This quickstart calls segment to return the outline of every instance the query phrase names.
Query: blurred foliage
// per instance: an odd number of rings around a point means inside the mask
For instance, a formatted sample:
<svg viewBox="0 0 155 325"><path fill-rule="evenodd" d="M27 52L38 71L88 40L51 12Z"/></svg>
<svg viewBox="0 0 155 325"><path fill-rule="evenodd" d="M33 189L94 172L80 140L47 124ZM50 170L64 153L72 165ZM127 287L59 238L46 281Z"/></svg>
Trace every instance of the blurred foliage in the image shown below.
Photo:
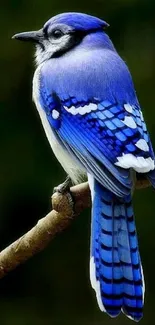
<svg viewBox="0 0 155 325"><path fill-rule="evenodd" d="M18 43L11 40L11 36L17 32L39 28L47 19L56 14L65 11L80 11L99 16L110 23L109 34L118 50L129 66L132 73L140 102L151 134L153 144L155 148L155 111L154 107L155 67L155 0L98 0L94 1L80 0L76 3L70 0L63 1L57 0L50 1L32 0L1 0L0 21L1 38L0 57L0 69L1 73L0 84L0 145L1 149L0 198L0 212L1 216L0 239L1 248L3 248L29 229L50 209L50 197L53 187L58 184L65 178L65 174L53 155L42 128L38 115L31 98L32 79L34 68L32 56L34 51L31 45ZM96 325L127 324L131 321L122 315L114 321L100 312L97 306L94 291L90 288L89 277L89 252L90 210L79 217L66 232L56 238L46 250L23 265L0 281L0 325L59 325ZM154 234L155 230L154 207L154 193L152 189L135 192L134 201L136 216L136 221L146 282L146 293L144 317L140 324L151 325L155 324L155 317L153 311L155 300L155 284L154 280L155 264L153 253L155 249Z"/></svg>

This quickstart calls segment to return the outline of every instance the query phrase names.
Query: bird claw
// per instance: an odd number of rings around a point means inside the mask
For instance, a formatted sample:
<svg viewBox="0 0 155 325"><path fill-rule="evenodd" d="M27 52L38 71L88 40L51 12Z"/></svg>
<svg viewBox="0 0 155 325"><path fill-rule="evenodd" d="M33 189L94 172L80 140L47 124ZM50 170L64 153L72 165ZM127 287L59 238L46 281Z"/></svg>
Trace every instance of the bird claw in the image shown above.
<svg viewBox="0 0 155 325"><path fill-rule="evenodd" d="M67 176L66 180L61 184L56 187L54 187L53 192L53 193L58 192L62 194L63 194L70 191L70 188L72 184L71 178L68 176Z"/></svg>

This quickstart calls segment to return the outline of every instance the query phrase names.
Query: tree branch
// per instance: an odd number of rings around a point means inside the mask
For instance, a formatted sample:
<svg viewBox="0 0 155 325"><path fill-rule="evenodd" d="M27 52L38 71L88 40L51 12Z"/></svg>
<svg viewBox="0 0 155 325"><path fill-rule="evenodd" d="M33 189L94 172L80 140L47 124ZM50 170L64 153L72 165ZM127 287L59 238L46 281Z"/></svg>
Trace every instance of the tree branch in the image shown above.
<svg viewBox="0 0 155 325"><path fill-rule="evenodd" d="M52 204L53 210L49 213L43 218L39 220L37 224L28 232L9 246L0 252L0 278L4 277L8 272L14 269L19 265L24 262L37 253L43 250L55 236L55 235L63 230L68 227L71 222L73 218L80 214L84 209L91 206L90 190L89 189L88 182L74 186L70 188L70 192L66 192L64 195L58 192L54 193L52 197ZM150 182L142 178L136 181L136 188L144 188L150 186Z"/></svg>
<svg viewBox="0 0 155 325"><path fill-rule="evenodd" d="M30 257L43 250L55 236L55 235L63 230L68 227L71 222L73 218L80 214L82 210L91 205L90 193L88 184L87 182L70 188L70 192L63 194L57 192L53 194L52 199L52 204L53 210L47 214L44 218L40 219L36 225L29 231L2 251L0 253L0 278L4 277L8 272L14 269L19 265L29 259Z"/></svg>

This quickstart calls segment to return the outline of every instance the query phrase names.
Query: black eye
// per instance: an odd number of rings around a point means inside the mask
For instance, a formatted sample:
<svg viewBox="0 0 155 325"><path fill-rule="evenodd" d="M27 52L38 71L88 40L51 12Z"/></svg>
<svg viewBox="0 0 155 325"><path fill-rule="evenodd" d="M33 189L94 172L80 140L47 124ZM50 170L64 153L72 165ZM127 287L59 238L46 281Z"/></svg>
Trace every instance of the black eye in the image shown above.
<svg viewBox="0 0 155 325"><path fill-rule="evenodd" d="M53 38L58 39L62 37L63 36L63 32L60 30L54 30L51 35Z"/></svg>

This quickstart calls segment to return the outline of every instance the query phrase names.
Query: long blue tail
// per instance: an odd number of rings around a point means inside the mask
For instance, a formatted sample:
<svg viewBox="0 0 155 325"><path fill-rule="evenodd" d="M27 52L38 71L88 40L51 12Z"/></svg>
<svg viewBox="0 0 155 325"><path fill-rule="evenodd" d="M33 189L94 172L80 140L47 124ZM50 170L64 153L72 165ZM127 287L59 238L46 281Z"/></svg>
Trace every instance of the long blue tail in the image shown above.
<svg viewBox="0 0 155 325"><path fill-rule="evenodd" d="M92 211L91 251L90 268L90 275L92 287L95 289L98 303L101 310L107 312L111 317L115 317L122 311L130 318L138 322L142 317L143 301L144 287L141 263L138 247L135 225L133 215L133 211L131 203L131 196L121 199L117 197L102 186L95 180L90 184L93 204Z"/></svg>

